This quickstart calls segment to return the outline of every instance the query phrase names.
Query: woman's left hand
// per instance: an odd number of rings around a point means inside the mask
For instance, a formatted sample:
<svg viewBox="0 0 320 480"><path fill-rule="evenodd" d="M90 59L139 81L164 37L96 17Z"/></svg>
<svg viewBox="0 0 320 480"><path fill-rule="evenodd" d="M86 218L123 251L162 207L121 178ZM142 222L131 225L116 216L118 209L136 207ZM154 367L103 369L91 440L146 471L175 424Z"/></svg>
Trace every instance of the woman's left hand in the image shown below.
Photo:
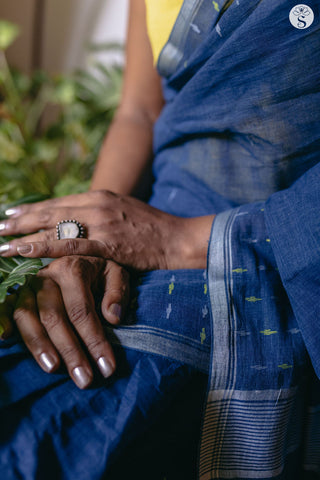
<svg viewBox="0 0 320 480"><path fill-rule="evenodd" d="M81 255L98 256L141 271L159 269L204 268L206 264L206 255L212 220L214 216L191 218L176 217L148 205L132 197L119 195L106 191L96 191L49 200L39 203L22 205L7 211L8 219L0 223L0 234L5 235L14 235L29 234L22 238L14 240L0 248L1 255L6 256L20 255L30 257L47 257L54 258L69 255ZM85 228L86 238L56 240L56 224L63 219L77 219Z"/></svg>

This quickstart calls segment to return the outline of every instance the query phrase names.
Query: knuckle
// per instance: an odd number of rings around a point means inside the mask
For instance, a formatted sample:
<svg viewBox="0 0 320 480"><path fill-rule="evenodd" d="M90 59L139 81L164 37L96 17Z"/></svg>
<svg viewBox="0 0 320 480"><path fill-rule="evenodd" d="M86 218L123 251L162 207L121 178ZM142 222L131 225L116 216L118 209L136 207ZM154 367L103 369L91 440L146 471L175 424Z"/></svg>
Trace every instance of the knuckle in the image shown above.
<svg viewBox="0 0 320 480"><path fill-rule="evenodd" d="M18 324L22 321L25 315L26 311L24 308L19 307L17 308L16 308L13 314L13 320Z"/></svg>
<svg viewBox="0 0 320 480"><path fill-rule="evenodd" d="M85 342L87 347L90 352L100 352L103 348L105 344L105 340L96 336L91 336L87 338Z"/></svg>
<svg viewBox="0 0 320 480"><path fill-rule="evenodd" d="M48 257L50 257L52 253L52 249L47 243L43 243L41 249L41 256L45 258ZM50 238L47 239L50 240Z"/></svg>
<svg viewBox="0 0 320 480"><path fill-rule="evenodd" d="M26 315L30 309L26 307L18 306L14 311L13 315L13 319L17 325L24 321Z"/></svg>
<svg viewBox="0 0 320 480"><path fill-rule="evenodd" d="M7 220L6 221L6 226L11 232L15 232L19 230L19 223L17 219L11 218L13 219Z"/></svg>
<svg viewBox="0 0 320 480"><path fill-rule="evenodd" d="M81 256L74 256L70 258L69 262L69 266L68 266L70 274L73 277L78 277L82 279L85 274L87 278L88 277L90 272L91 272L91 262L89 261L85 258Z"/></svg>
<svg viewBox="0 0 320 480"><path fill-rule="evenodd" d="M52 262L46 268L50 276L54 281L60 285L62 281L62 283L70 282L74 283L78 281L82 282L86 279L87 280L92 275L92 271L93 267L97 268L97 264L95 267L94 263L87 258L80 255L70 255L56 259Z"/></svg>
<svg viewBox="0 0 320 480"><path fill-rule="evenodd" d="M111 239L105 242L106 243L107 251L108 251L111 258L116 260L121 257L121 245L118 244Z"/></svg>
<svg viewBox="0 0 320 480"><path fill-rule="evenodd" d="M93 198L94 198L96 203L100 208L102 210L107 209L105 208L110 208L116 200L120 200L125 197L118 194L108 190L98 190L94 192L92 192Z"/></svg>
<svg viewBox="0 0 320 480"><path fill-rule="evenodd" d="M95 224L99 225L103 225L107 222L108 218L106 205L105 207L102 202L101 202L100 206L92 207L92 217L94 220Z"/></svg>
<svg viewBox="0 0 320 480"><path fill-rule="evenodd" d="M43 233L45 242L46 241L51 241L56 240L56 232L51 230L44 230Z"/></svg>
<svg viewBox="0 0 320 480"><path fill-rule="evenodd" d="M96 200L97 204L101 204L103 205L107 203L110 197L110 192L106 190L101 189L93 192L92 193L93 198Z"/></svg>
<svg viewBox="0 0 320 480"><path fill-rule="evenodd" d="M113 302L120 303L125 296L126 292L126 288L124 286L114 287L110 286L112 287L109 287L107 292L109 297L112 298Z"/></svg>
<svg viewBox="0 0 320 480"><path fill-rule="evenodd" d="M61 271L60 259L56 260L54 260L48 265L39 271L38 276L41 278L53 278L51 279L59 278L59 274Z"/></svg>
<svg viewBox="0 0 320 480"><path fill-rule="evenodd" d="M67 239L64 246L65 248L65 255L72 255L70 256L77 254L79 247L78 241L75 239Z"/></svg>
<svg viewBox="0 0 320 480"><path fill-rule="evenodd" d="M66 364L76 364L79 357L79 349L74 344L70 343L68 344L64 344L64 345L60 347L59 351L62 357Z"/></svg>
<svg viewBox="0 0 320 480"><path fill-rule="evenodd" d="M50 224L51 224L53 216L52 213L51 209L46 208L45 210L41 210L38 214L38 221L40 225L44 226L44 227L49 225Z"/></svg>
<svg viewBox="0 0 320 480"><path fill-rule="evenodd" d="M46 267L52 274L56 275L60 275L61 273L65 274L69 272L72 267L77 260L76 257L70 257L64 256L53 261Z"/></svg>
<svg viewBox="0 0 320 480"><path fill-rule="evenodd" d="M82 326L84 324L86 324L89 315L91 310L90 305L85 302L81 304L76 304L69 309L68 312L69 319L74 326L78 328Z"/></svg>
<svg viewBox="0 0 320 480"><path fill-rule="evenodd" d="M94 212L95 208L105 208L108 204L108 198L107 191L105 190L96 190L98 191L91 192L91 194L93 201L93 205L95 205L98 207L92 206L92 209Z"/></svg>
<svg viewBox="0 0 320 480"><path fill-rule="evenodd" d="M40 320L42 324L48 332L56 327L61 323L61 318L60 320L59 316L56 311L52 310L50 310L45 312L40 315Z"/></svg>
<svg viewBox="0 0 320 480"><path fill-rule="evenodd" d="M24 336L24 340L29 350L34 354L40 353L43 349L42 347L43 345L43 337L40 336L36 334L27 334Z"/></svg>

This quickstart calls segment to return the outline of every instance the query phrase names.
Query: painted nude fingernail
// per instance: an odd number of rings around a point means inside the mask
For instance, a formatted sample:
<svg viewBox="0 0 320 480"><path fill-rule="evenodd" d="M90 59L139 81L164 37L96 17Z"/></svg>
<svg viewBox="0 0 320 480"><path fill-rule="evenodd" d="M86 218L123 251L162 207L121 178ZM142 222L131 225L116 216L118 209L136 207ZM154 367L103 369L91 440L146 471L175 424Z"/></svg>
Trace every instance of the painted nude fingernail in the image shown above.
<svg viewBox="0 0 320 480"><path fill-rule="evenodd" d="M2 231L6 229L6 224L4 223L0 223L0 231Z"/></svg>
<svg viewBox="0 0 320 480"><path fill-rule="evenodd" d="M110 313L111 313L115 316L119 318L119 320L121 319L122 309L121 305L117 304L112 304L109 309Z"/></svg>
<svg viewBox="0 0 320 480"><path fill-rule="evenodd" d="M77 385L80 389L84 389L85 388L90 384L92 379L91 375L87 372L85 368L81 367L75 367L72 372L74 380Z"/></svg>
<svg viewBox="0 0 320 480"><path fill-rule="evenodd" d="M10 249L10 245L8 244L4 244L0 246L0 253L2 253L6 252Z"/></svg>
<svg viewBox="0 0 320 480"><path fill-rule="evenodd" d="M97 362L100 371L105 378L107 378L111 376L113 372L113 369L110 363L105 357L100 357Z"/></svg>
<svg viewBox="0 0 320 480"><path fill-rule="evenodd" d="M26 245L21 245L17 247L17 250L21 255L28 254L32 252L33 248L32 244L24 244Z"/></svg>
<svg viewBox="0 0 320 480"><path fill-rule="evenodd" d="M10 208L6 210L5 213L6 216L11 216L17 213L18 213L18 209L16 208Z"/></svg>
<svg viewBox="0 0 320 480"><path fill-rule="evenodd" d="M39 358L41 365L45 371L49 373L55 369L56 364L55 360L51 354L46 353L42 353Z"/></svg>

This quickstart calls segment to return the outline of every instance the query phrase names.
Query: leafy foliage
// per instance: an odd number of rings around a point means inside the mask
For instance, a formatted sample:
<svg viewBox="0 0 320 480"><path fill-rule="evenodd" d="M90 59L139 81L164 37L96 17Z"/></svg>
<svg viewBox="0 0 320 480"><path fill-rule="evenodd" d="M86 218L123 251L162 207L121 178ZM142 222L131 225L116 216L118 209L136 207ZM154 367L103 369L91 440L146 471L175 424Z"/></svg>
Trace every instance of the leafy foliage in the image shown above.
<svg viewBox="0 0 320 480"><path fill-rule="evenodd" d="M115 66L107 67L96 61L91 62L90 71L81 70L69 75L50 75L43 71L37 71L30 75L9 68L5 53L6 48L13 42L19 33L18 27L6 21L0 21L0 164L1 168L0 183L0 219L5 218L5 211L8 207L18 203L41 200L45 198L81 192L87 190L97 156L102 142L120 98L122 79L122 68ZM42 266L41 260L28 259L20 257L10 258L0 257L0 303L4 301L8 291L16 285L24 285L30 275L36 274ZM110 49L119 49L119 45L95 45L90 48L93 53ZM9 240L0 236L0 245Z"/></svg>
<svg viewBox="0 0 320 480"><path fill-rule="evenodd" d="M14 25L0 21L0 163L1 167L0 186L0 203L14 201L25 195L36 192L48 196L60 196L87 190L97 156L104 136L107 130L119 101L122 81L122 68L118 66L107 67L100 62L91 59L89 71L81 70L68 75L50 75L43 71L37 71L28 76L19 71L9 69L4 50L14 39L17 33ZM119 49L119 45L91 46L93 52L108 48Z"/></svg>

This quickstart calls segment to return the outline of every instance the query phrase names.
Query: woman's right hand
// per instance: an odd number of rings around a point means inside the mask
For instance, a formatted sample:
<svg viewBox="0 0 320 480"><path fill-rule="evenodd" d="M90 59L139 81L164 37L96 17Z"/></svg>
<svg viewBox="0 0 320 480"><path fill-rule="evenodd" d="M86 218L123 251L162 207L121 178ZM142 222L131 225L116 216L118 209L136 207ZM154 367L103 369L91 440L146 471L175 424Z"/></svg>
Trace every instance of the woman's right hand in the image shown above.
<svg viewBox="0 0 320 480"><path fill-rule="evenodd" d="M78 256L58 258L41 270L29 285L21 288L18 294L18 298L13 314L14 321L27 347L42 369L47 372L53 372L57 370L62 361L66 367L70 376L79 388L83 389L89 386L93 379L93 372L90 362L95 362L102 375L107 378L114 372L116 365L112 349L105 335L101 321L97 311L97 300L101 305L101 313L110 324L118 324L129 299L129 277L127 272L115 263L101 258Z"/></svg>

